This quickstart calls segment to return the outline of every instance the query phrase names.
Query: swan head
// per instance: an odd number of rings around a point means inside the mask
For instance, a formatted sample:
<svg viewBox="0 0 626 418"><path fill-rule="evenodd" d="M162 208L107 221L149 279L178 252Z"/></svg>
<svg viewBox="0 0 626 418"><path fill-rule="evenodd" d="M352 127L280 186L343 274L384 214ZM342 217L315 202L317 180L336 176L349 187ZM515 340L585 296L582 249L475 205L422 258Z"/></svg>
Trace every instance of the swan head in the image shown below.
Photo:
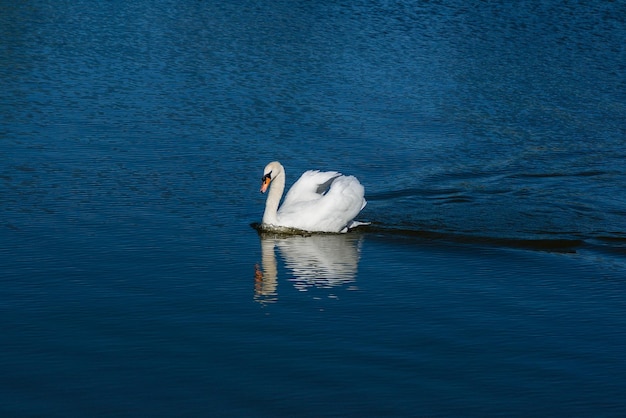
<svg viewBox="0 0 626 418"><path fill-rule="evenodd" d="M267 190L270 184L273 180L284 172L283 166L279 162L275 161L270 163L266 166L264 170L264 174L262 178L261 193L265 193Z"/></svg>

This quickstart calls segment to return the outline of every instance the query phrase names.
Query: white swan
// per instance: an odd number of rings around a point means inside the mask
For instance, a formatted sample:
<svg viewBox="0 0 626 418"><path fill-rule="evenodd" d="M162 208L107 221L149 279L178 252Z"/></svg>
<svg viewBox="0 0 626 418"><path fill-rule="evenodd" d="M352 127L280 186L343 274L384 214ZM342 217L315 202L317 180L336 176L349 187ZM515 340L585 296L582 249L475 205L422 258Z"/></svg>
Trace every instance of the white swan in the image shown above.
<svg viewBox="0 0 626 418"><path fill-rule="evenodd" d="M267 229L293 228L306 231L317 232L345 232L349 229L364 223L353 221L366 204L364 197L364 189L356 177L350 176L345 176L337 172L321 172L316 170L306 171L290 189L279 209L279 203L285 187L285 169L278 161L270 162L265 168L262 180L261 192L265 194L271 182L271 186L267 199L261 227Z"/></svg>

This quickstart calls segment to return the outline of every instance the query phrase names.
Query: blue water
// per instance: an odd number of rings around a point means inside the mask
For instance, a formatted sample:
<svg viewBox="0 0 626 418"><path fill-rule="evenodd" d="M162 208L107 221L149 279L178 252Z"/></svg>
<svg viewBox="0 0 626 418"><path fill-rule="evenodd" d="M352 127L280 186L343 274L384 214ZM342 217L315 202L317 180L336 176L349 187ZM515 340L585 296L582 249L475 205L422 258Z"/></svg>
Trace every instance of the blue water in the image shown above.
<svg viewBox="0 0 626 418"><path fill-rule="evenodd" d="M81 1L0 2L0 415L9 416L626 416L626 80L626 7L620 1L579 4L522 1L508 5L480 2L354 2L346 4L277 1L193 2L165 1ZM372 224L346 235L263 236L250 226L261 219L265 197L258 192L264 165L278 159L286 168L288 186L306 169L338 170L358 177L365 187L368 204L358 219Z"/></svg>

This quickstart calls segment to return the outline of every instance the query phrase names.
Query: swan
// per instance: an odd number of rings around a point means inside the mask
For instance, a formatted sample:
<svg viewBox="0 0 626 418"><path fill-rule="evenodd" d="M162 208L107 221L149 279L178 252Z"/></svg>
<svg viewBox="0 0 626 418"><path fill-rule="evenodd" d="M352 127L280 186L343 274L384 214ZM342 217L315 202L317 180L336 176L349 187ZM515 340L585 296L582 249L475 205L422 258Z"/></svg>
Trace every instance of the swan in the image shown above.
<svg viewBox="0 0 626 418"><path fill-rule="evenodd" d="M286 195L279 210L279 205L285 186L286 175L283 165L277 161L268 163L265 167L260 192L265 193L269 187L261 228L266 229L280 229L289 228L312 232L346 232L351 228L364 224L353 220L367 203L364 197L364 188L355 176L345 176L338 172L323 172L316 170L306 171L293 185Z"/></svg>

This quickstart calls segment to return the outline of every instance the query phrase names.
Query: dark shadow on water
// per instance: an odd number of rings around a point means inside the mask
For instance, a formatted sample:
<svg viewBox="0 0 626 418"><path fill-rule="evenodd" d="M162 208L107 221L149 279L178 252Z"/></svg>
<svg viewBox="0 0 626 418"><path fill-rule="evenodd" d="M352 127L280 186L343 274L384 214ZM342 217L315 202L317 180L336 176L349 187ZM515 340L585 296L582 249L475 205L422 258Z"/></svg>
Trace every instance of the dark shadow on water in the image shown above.
<svg viewBox="0 0 626 418"><path fill-rule="evenodd" d="M410 237L423 240L432 240L462 244L510 248L567 253L575 253L577 249L589 244L583 239L560 238L530 239L507 237L492 237L485 235L473 235L417 229L394 227L373 223L369 225L362 225L352 230L347 234L371 234ZM345 235L341 234L312 233L305 231L289 230L278 232L272 232L271 234L284 237L293 236L332 235ZM260 235L269 234L260 229L258 223L250 224ZM620 241L626 243L626 239Z"/></svg>
<svg viewBox="0 0 626 418"><path fill-rule="evenodd" d="M507 237L495 237L484 235L473 235L404 228L394 228L381 225L372 224L358 228L361 233L369 233L399 235L409 237L413 237L426 240L434 240L450 242L471 245L489 246L554 252L573 253L586 243L581 239L558 238L550 239L530 239Z"/></svg>

